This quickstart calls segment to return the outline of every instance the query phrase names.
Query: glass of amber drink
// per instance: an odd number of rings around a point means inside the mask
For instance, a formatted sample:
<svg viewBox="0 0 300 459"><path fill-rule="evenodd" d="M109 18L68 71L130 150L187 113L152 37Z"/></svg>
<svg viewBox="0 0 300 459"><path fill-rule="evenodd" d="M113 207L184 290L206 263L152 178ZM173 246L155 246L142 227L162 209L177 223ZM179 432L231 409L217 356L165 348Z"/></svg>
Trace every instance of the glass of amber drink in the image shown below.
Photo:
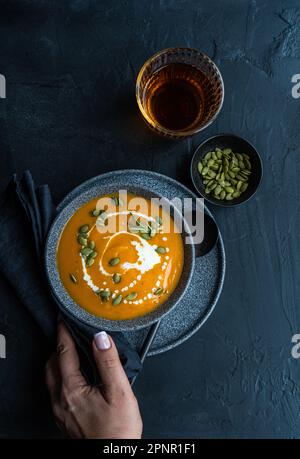
<svg viewBox="0 0 300 459"><path fill-rule="evenodd" d="M224 96L224 85L220 71L210 58L196 49L186 48L168 48L157 53L145 62L138 75L136 85L136 96L139 108L147 124L157 133L170 138L184 138L201 131L215 120L222 107Z"/></svg>

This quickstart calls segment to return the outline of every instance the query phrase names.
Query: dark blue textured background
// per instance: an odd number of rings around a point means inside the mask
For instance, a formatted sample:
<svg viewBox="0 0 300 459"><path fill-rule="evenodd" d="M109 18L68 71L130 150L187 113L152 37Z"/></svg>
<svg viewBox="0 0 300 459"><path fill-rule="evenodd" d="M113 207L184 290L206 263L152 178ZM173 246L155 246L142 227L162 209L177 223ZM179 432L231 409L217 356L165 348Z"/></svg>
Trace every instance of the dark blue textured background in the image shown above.
<svg viewBox="0 0 300 459"><path fill-rule="evenodd" d="M144 421L146 437L299 437L300 362L291 358L291 336L300 331L300 282L298 266L300 261L299 214L300 135L299 130L300 101L291 97L291 76L300 72L300 1L192 0L50 0L0 0L0 72L7 77L7 100L0 100L0 178L3 186L11 172L30 168L37 182L49 182L57 202L72 188L84 180L105 171L124 168L144 168L170 175L190 187L189 167L191 156L198 143L213 134L225 131L243 135L255 144L262 156L265 174L259 193L246 205L233 209L212 208L223 233L228 263L224 290L215 312L201 330L184 345L165 354L148 359L136 386ZM141 121L134 98L135 78L142 63L158 49L178 45L196 47L210 55L221 69L225 84L225 104L217 121L199 136L180 142L168 142L153 135ZM56 436L41 378L44 354L41 335L26 315L12 300L14 293L3 286L0 278L1 297L0 332L7 335L8 358L0 361L0 436Z"/></svg>

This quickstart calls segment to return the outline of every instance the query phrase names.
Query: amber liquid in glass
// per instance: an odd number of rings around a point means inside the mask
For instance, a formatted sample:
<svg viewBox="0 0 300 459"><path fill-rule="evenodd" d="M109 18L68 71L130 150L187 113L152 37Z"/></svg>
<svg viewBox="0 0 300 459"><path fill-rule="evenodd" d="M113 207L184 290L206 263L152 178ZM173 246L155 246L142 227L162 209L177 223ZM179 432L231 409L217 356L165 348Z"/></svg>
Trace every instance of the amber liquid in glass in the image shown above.
<svg viewBox="0 0 300 459"><path fill-rule="evenodd" d="M169 64L156 71L145 85L144 96L144 105L148 113L152 120L164 128L174 131L180 131L190 129L201 122L205 112L205 106L204 87L208 85L207 77L198 69L188 64L175 63Z"/></svg>

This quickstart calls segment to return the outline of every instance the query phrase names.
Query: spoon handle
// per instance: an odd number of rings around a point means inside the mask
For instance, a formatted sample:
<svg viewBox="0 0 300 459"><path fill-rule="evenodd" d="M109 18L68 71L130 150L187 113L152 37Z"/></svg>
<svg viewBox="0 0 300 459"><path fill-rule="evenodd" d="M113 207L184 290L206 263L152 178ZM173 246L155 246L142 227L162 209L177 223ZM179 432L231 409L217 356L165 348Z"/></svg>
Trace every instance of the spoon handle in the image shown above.
<svg viewBox="0 0 300 459"><path fill-rule="evenodd" d="M142 363L143 363L152 344L157 332L160 325L160 320L151 325L151 326L145 338L141 347L140 353L140 358ZM135 382L138 375L137 375L132 379L131 383L131 386L133 386Z"/></svg>

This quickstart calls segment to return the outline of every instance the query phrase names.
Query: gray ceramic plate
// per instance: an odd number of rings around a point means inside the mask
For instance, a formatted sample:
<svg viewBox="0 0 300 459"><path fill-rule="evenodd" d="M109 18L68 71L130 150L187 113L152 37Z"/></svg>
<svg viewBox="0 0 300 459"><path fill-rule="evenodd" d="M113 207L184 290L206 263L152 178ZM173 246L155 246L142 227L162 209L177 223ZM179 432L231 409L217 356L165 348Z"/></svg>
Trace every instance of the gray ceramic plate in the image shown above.
<svg viewBox="0 0 300 459"><path fill-rule="evenodd" d="M148 355L154 355L171 349L188 339L199 329L211 314L217 302L223 286L225 271L225 253L222 238L220 234L218 242L212 251L205 256L196 259L194 271L188 290L182 299L170 313L163 318ZM103 174L100 178L108 183L119 181L120 176L126 177L128 186L133 183L139 187L152 190L154 194L162 195L169 199L176 197L183 198L196 198L195 194L177 181L165 176L151 171L129 170L123 170ZM140 330L130 331L124 333L129 341L139 350L149 329L148 327ZM61 210L75 198L76 188L63 201L57 210ZM207 208L207 213L211 215Z"/></svg>

